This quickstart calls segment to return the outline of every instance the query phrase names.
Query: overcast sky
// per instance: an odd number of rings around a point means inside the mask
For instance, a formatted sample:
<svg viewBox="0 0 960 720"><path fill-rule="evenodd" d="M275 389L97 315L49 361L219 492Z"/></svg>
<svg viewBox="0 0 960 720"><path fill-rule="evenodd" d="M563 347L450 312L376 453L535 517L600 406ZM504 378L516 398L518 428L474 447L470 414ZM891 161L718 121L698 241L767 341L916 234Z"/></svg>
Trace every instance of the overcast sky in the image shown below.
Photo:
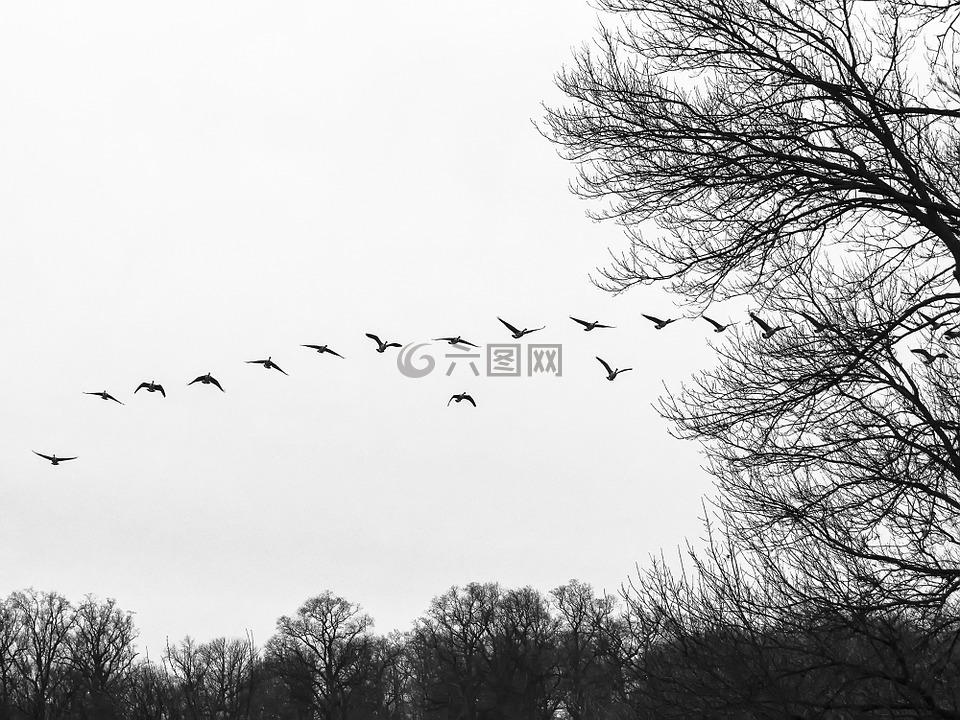
<svg viewBox="0 0 960 720"><path fill-rule="evenodd" d="M272 3L234 1L9 3L0 10L0 186L0 315L4 341L0 455L0 596L25 587L59 591L75 601L90 592L135 612L142 646L158 659L165 638L239 636L248 628L261 644L305 599L328 589L364 606L380 632L403 630L451 585L485 580L548 591L574 577L612 592L650 555L700 536L701 496L710 490L698 446L672 439L651 403L713 360L702 319L655 330L639 313L677 316L669 297L648 289L613 297L591 286L586 275L624 242L619 227L589 221L586 204L567 191L574 170L534 128L543 104L561 101L552 77L594 33L597 16L582 0L475 3L428 2ZM562 376L485 377L461 362L447 378L444 345L429 346L439 368L417 380L398 372L395 348L378 355L367 331L405 344L457 333L479 345L513 342L497 315L521 326L547 328L520 341L562 344ZM595 356L634 370L609 383ZM568 314L618 326L584 333ZM302 343L329 344L347 359L312 353ZM271 356L290 376L244 362ZM186 383L210 371L226 390ZM168 397L133 390L152 379L164 385ZM55 468L33 452L79 457ZM479 405L446 404L451 394L466 390ZM82 393L102 390L117 396L123 406Z"/></svg>

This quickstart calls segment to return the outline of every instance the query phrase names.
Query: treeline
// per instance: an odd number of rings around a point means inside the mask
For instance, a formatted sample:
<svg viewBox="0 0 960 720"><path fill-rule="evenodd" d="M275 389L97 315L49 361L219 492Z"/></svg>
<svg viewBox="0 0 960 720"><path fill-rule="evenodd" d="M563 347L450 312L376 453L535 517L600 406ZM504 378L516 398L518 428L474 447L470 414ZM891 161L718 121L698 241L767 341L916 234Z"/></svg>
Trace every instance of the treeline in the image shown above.
<svg viewBox="0 0 960 720"><path fill-rule="evenodd" d="M590 586L573 580L545 595L529 587L506 590L492 583L455 587L435 599L407 633L375 634L372 619L355 604L327 592L307 600L293 615L280 617L275 635L259 648L250 637L169 643L158 661L138 657L132 613L89 596L76 606L56 592L16 591L0 604L0 720L110 719L153 720L351 719L430 720L684 718L856 718L959 717L960 674L956 657L957 623L943 611L916 615L839 605L783 608L784 594L750 587L732 566L699 562L695 577L677 577L659 564L624 590L621 597L597 597Z"/></svg>

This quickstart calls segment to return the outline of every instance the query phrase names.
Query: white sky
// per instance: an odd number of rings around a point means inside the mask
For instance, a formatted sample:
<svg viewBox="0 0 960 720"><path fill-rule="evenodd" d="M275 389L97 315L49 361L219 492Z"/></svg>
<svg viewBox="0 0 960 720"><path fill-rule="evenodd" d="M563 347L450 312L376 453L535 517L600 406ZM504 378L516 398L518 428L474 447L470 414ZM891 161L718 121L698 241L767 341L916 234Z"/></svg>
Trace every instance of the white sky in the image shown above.
<svg viewBox="0 0 960 720"><path fill-rule="evenodd" d="M613 592L650 554L700 536L700 496L711 488L696 445L673 440L651 406L666 384L674 387L711 361L705 322L678 323L658 333L639 313L676 315L668 297L648 289L613 298L590 285L586 275L623 241L616 225L592 223L566 186L574 170L530 124L560 98L551 78L592 35L597 16L582 0L471 4L443 2L284 3L186 2L7 3L0 10L0 308L4 386L0 428L0 595L26 587L59 591L76 602L88 591L135 612L143 644L158 659L164 638L235 636L250 628L261 644L272 634L276 618L327 589L362 605L383 632L405 628L451 585L485 580L548 591L574 577ZM398 373L395 348L380 356L364 332L407 343L456 333L478 344L512 342L496 315L522 326L548 325L530 341L563 343L564 377L474 378L466 366L414 380ZM637 369L609 384L594 356ZM584 334L567 315L619 326ZM445 405L451 393L469 390L480 406ZM300 343L330 343L346 360L300 348ZM243 363L271 355L290 376ZM185 383L209 370L227 390ZM164 384L169 397L132 391L150 379ZM80 457L54 468L30 451ZM127 404L123 407L81 393L105 389Z"/></svg>

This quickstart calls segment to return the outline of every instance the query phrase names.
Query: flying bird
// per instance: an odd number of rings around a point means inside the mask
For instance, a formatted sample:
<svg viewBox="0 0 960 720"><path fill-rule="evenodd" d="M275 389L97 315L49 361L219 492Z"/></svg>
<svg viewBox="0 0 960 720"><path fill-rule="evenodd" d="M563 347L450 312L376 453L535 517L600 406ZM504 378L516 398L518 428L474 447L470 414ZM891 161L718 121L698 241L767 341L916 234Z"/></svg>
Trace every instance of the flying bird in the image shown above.
<svg viewBox="0 0 960 720"><path fill-rule="evenodd" d="M473 347L479 347L474 344L464 340L459 336L453 337L447 337L435 338L432 340L438 341L442 340L447 342L452 345L461 344Z"/></svg>
<svg viewBox="0 0 960 720"><path fill-rule="evenodd" d="M917 313L925 320L925 324L930 325L932 328L937 329L942 326L942 322L935 318L932 318L921 312Z"/></svg>
<svg viewBox="0 0 960 720"><path fill-rule="evenodd" d="M584 331L590 331L596 328L615 328L615 326L610 326L603 324L599 323L599 321L589 322L570 316L569 315L570 319L583 326Z"/></svg>
<svg viewBox="0 0 960 720"><path fill-rule="evenodd" d="M798 311L800 315L808 321L814 328L815 333L820 333L828 329L828 326L823 322L803 311Z"/></svg>
<svg viewBox="0 0 960 720"><path fill-rule="evenodd" d="M463 393L453 395L448 401L448 407L451 402L456 402L459 404L461 401L466 400L470 402L476 408L476 403L474 399L466 392L461 392Z"/></svg>
<svg viewBox="0 0 960 720"><path fill-rule="evenodd" d="M144 388L149 392L153 393L159 391L165 398L165 392L163 387L159 384L152 382L143 382L141 383L134 392L135 393Z"/></svg>
<svg viewBox="0 0 960 720"><path fill-rule="evenodd" d="M913 349L909 350L920 357L924 364L928 366L938 359L943 358L949 358L948 354L944 352L940 352L934 355L924 349Z"/></svg>
<svg viewBox="0 0 960 720"><path fill-rule="evenodd" d="M722 324L704 315L703 319L710 323L714 328L714 333L720 333L724 332L728 328L735 323Z"/></svg>
<svg viewBox="0 0 960 720"><path fill-rule="evenodd" d="M343 358L343 356L331 349L326 345L322 345L304 344L303 347L314 349L320 354L327 353L334 355L338 357Z"/></svg>
<svg viewBox="0 0 960 720"><path fill-rule="evenodd" d="M285 371L272 361L272 356L268 356L267 360L261 360L245 361L249 364L261 364L266 369L275 369L279 371L285 375L289 375Z"/></svg>
<svg viewBox="0 0 960 720"><path fill-rule="evenodd" d="M608 381L613 381L620 373L632 370L632 368L618 369L615 370L611 368L609 364L601 358L597 356L596 358L603 366L607 372L607 377Z"/></svg>
<svg viewBox="0 0 960 720"><path fill-rule="evenodd" d="M541 330L545 328L545 326L541 326L540 328L518 330L517 328L498 316L499 321L510 330L514 339L521 339L524 335Z"/></svg>
<svg viewBox="0 0 960 720"><path fill-rule="evenodd" d="M394 342L384 343L379 337L375 335L370 333L366 333L366 337L373 339L378 345L377 352L384 353L388 348L393 347L402 347L401 343Z"/></svg>
<svg viewBox="0 0 960 720"><path fill-rule="evenodd" d="M207 385L211 384L215 386L222 391L224 390L218 381L209 373L205 374L196 378L188 384L188 386L198 382Z"/></svg>
<svg viewBox="0 0 960 720"><path fill-rule="evenodd" d="M750 310L749 315L753 321L758 324L763 331L762 336L763 338L768 339L772 338L774 334L788 327L786 326L780 326L772 327Z"/></svg>
<svg viewBox="0 0 960 720"><path fill-rule="evenodd" d="M943 337L947 340L954 340L960 337L960 327L954 327L944 332Z"/></svg>
<svg viewBox="0 0 960 720"><path fill-rule="evenodd" d="M57 465L61 462L76 459L78 458L76 456L72 457L65 457L59 458L55 455L47 455L33 451L34 453L43 458L50 461L53 465Z"/></svg>
<svg viewBox="0 0 960 720"><path fill-rule="evenodd" d="M676 322L676 319L669 319L663 320L653 316L642 314L643 317L649 320L655 324L655 329L660 330L664 328L671 323Z"/></svg>
<svg viewBox="0 0 960 720"><path fill-rule="evenodd" d="M124 404L104 390L105 391L99 392L88 392L84 391L84 394L94 395L100 397L104 400L112 400L120 404Z"/></svg>

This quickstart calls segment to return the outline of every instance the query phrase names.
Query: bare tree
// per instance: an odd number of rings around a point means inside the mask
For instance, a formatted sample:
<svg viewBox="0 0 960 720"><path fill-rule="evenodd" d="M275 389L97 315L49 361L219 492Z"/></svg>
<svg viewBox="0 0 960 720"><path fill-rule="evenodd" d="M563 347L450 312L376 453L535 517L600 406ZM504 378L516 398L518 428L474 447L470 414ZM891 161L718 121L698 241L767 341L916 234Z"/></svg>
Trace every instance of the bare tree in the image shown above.
<svg viewBox="0 0 960 720"><path fill-rule="evenodd" d="M282 616L277 622L277 633L267 644L267 657L271 668L286 684L292 699L321 720L346 720L356 716L357 708L367 705L369 701L363 694L370 686L371 674L381 671L381 667L371 659L374 647L373 620L356 605L328 591L305 602L293 616Z"/></svg>
<svg viewBox="0 0 960 720"><path fill-rule="evenodd" d="M70 636L75 624L74 610L68 600L57 593L29 590L14 592L7 600L19 625L16 643L20 648L11 658L12 667L22 685L23 694L16 702L18 709L27 717L37 720L46 720L56 717L64 703L62 691L69 666L69 648Z"/></svg>
<svg viewBox="0 0 960 720"><path fill-rule="evenodd" d="M136 655L133 644L138 634L133 622L132 613L121 611L112 598L101 603L89 594L76 610L74 629L70 639L70 665L80 680L74 691L76 701L85 705L90 716L108 720L115 717L124 717L124 712L121 703L128 683Z"/></svg>

